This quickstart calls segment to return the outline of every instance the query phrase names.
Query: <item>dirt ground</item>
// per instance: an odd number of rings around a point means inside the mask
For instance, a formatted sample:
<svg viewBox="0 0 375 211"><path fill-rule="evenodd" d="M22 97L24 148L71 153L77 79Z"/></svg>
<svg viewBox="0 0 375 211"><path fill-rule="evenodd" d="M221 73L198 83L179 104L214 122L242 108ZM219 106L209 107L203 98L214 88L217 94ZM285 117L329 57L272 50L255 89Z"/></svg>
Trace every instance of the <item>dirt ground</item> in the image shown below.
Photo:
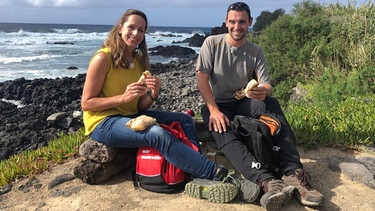
<svg viewBox="0 0 375 211"><path fill-rule="evenodd" d="M183 192L175 194L162 194L150 192L143 190L134 190L133 183L130 170L125 172L100 185L88 185L77 179L72 180L59 185L52 189L48 190L48 183L56 177L62 174L69 173L73 174L73 167L83 158L78 158L61 165L54 167L51 171L42 173L36 177L40 182L41 187L36 186L31 188L29 192L25 193L18 189L21 185L26 183L27 178L15 182L11 191L6 194L0 196L0 210L12 211L27 210L36 210L40 211L49 210L89 211L94 210L206 210L255 210L264 210L259 204L259 199L256 203L250 204L235 198L232 202L225 204L218 204L189 197ZM285 206L281 210L287 211L314 210L319 210L334 211L338 210L349 211L359 210L364 211L375 209L375 190L363 184L360 184L352 181L342 173L329 170L325 158L332 156L338 156L354 158L362 156L368 156L375 157L375 154L346 152L337 149L330 148L308 151L300 150L301 157L305 168L310 174L312 178L312 185L318 190L323 193L325 197L325 201L322 207L314 208L306 207L298 203L295 197ZM230 165L224 156L217 156L217 162L230 167Z"/></svg>

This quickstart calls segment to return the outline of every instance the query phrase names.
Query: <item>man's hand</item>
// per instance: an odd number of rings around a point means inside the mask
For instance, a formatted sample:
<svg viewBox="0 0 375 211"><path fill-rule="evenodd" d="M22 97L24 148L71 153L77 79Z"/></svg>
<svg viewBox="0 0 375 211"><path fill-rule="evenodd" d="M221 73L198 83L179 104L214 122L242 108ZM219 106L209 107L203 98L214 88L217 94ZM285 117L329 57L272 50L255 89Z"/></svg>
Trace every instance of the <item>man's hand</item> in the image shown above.
<svg viewBox="0 0 375 211"><path fill-rule="evenodd" d="M214 110L216 111L210 111L209 126L209 131L212 131L212 129L216 132L220 133L225 132L226 132L226 127L230 125L230 122L228 118L219 110Z"/></svg>
<svg viewBox="0 0 375 211"><path fill-rule="evenodd" d="M264 87L261 85L258 86L253 88L248 92L246 93L246 97L253 99L259 100L264 101L267 95L267 91L266 87Z"/></svg>

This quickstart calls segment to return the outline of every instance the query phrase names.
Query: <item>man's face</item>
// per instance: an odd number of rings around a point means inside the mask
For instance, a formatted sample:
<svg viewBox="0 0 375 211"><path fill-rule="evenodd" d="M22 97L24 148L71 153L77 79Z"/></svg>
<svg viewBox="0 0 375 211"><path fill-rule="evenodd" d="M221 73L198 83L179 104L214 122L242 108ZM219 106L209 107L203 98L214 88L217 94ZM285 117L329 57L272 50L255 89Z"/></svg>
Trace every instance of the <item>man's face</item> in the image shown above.
<svg viewBox="0 0 375 211"><path fill-rule="evenodd" d="M250 27L252 23L252 18L249 18L247 12L245 11L239 11L231 10L227 13L226 24L227 28L230 35L234 41L240 41L244 39L246 39L246 35L248 31L248 27Z"/></svg>

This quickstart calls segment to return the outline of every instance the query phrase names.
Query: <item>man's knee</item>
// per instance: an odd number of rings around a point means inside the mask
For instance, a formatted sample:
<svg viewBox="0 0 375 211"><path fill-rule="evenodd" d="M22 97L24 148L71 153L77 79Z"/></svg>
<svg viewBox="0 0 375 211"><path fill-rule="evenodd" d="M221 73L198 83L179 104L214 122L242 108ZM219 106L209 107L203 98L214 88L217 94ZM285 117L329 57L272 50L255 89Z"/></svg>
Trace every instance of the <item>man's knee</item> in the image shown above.
<svg viewBox="0 0 375 211"><path fill-rule="evenodd" d="M269 96L268 95L264 101L266 105L274 105L272 106L277 105L279 106L279 102L276 98Z"/></svg>
<svg viewBox="0 0 375 211"><path fill-rule="evenodd" d="M211 133L213 137L219 148L220 149L222 149L228 145L236 141L238 141L238 138L233 132L230 128L227 128L227 131L222 133L213 132Z"/></svg>

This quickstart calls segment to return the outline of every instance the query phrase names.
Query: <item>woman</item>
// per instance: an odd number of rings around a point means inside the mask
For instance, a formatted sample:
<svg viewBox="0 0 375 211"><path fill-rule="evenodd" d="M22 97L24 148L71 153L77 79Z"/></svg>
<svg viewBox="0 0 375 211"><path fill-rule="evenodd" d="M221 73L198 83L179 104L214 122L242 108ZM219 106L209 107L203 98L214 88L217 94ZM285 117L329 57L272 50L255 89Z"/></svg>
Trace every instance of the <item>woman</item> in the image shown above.
<svg viewBox="0 0 375 211"><path fill-rule="evenodd" d="M147 76L144 81L137 82L144 71L150 68L145 36L148 24L146 15L138 10L130 9L125 12L109 33L104 45L95 53L90 62L83 90L81 105L84 112L84 123L86 132L91 138L109 146L125 148L135 148L145 146L149 146L158 150L170 163L196 178L212 179L217 178L223 179L228 176L228 171L223 167L217 165L209 160L200 153L185 145L171 134L156 124L143 131L136 132L126 126L128 121L142 114L155 118L158 123L168 124L176 120L180 123L186 135L190 141L199 147L198 139L193 118L183 113L147 110L158 97L161 85L160 80L155 76ZM223 192L218 194L227 194L229 185L220 182L213 185L224 187ZM193 184L193 189L207 184ZM247 185L254 190L254 183Z"/></svg>

